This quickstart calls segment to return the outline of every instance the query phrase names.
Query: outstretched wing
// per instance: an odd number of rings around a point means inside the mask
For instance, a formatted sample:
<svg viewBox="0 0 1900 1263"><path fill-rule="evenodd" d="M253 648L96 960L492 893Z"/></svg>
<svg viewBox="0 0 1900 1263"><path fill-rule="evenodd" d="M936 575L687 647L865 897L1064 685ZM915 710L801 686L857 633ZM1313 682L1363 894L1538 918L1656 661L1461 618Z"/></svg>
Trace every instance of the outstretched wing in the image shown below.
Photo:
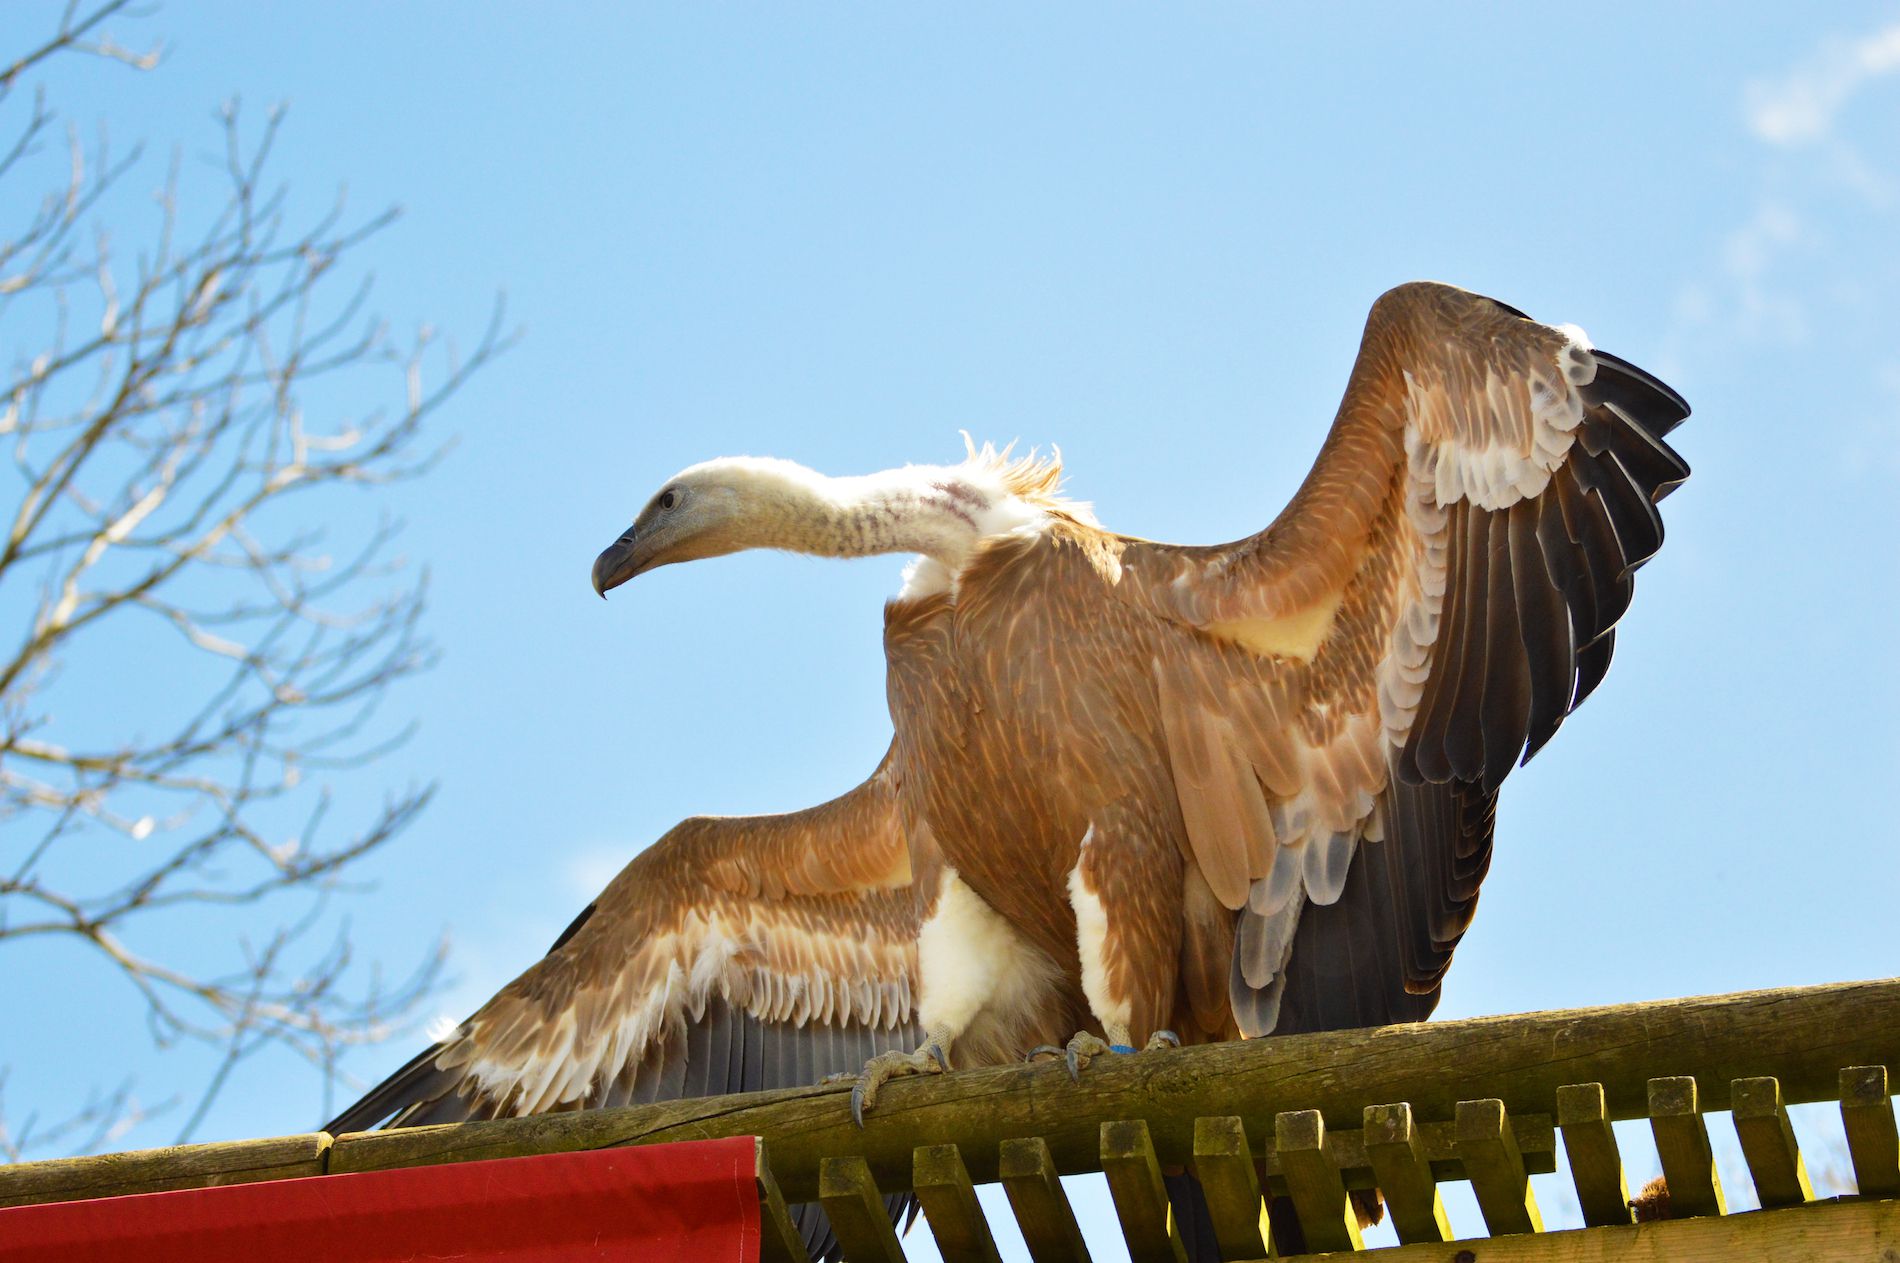
<svg viewBox="0 0 1900 1263"><path fill-rule="evenodd" d="M1261 534L1224 547L1182 548L1131 541L1123 553L1123 595L1195 634L1170 638L1155 665L1164 730L1194 860L1225 906L1241 910L1229 994L1246 1033L1419 1019L1428 1014L1489 862L1496 788L1514 764L1538 750L1603 677L1636 570L1664 537L1656 505L1689 471L1662 438L1689 413L1678 394L1627 362L1592 348L1577 330L1546 327L1497 302L1448 286L1420 283L1390 291L1374 306L1343 404L1312 472L1282 515Z"/></svg>
<svg viewBox="0 0 1900 1263"><path fill-rule="evenodd" d="M895 803L888 760L855 790L818 807L778 816L689 819L634 859L558 939L550 951L458 1027L325 1126L333 1134L377 1126L409 1126L808 1085L827 1074L859 1070L877 1052L915 1047L916 939L934 881L913 882L912 858ZM814 1257L833 1251L829 1229L815 1206L796 1211Z"/></svg>

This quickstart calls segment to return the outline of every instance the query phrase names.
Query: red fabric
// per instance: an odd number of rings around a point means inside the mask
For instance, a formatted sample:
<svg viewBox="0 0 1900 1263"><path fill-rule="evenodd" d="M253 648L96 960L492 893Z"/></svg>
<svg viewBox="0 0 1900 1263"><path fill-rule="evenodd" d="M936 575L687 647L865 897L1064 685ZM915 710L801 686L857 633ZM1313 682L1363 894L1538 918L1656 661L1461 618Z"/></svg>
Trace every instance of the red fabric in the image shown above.
<svg viewBox="0 0 1900 1263"><path fill-rule="evenodd" d="M338 1263L450 1259L564 1263L579 1261L702 1259L751 1263L759 1256L760 1237L754 1139L732 1139L535 1156L146 1194L0 1210L0 1259L8 1263L262 1263L307 1259Z"/></svg>

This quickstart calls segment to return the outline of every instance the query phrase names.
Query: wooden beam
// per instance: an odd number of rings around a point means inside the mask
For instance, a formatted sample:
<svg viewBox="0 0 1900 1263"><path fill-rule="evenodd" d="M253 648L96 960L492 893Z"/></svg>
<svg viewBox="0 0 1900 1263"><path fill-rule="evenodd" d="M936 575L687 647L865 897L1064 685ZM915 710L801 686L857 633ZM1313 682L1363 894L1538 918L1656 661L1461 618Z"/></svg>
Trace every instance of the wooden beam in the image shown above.
<svg viewBox="0 0 1900 1263"><path fill-rule="evenodd" d="M1453 1237L1434 1177L1408 1103L1368 1106L1364 1112L1363 1134L1365 1147L1401 1242L1444 1242Z"/></svg>
<svg viewBox="0 0 1900 1263"><path fill-rule="evenodd" d="M760 1263L808 1263L808 1253L802 1238L790 1217L789 1210L770 1168L765 1145L761 1140L757 1150L755 1177L760 1196L761 1228Z"/></svg>
<svg viewBox="0 0 1900 1263"><path fill-rule="evenodd" d="M87 1157L0 1165L0 1207L195 1188L215 1187L324 1174L332 1137L320 1132L282 1137L207 1144L184 1145Z"/></svg>
<svg viewBox="0 0 1900 1263"><path fill-rule="evenodd" d="M1836 1099L1839 1066L1885 1063L1900 1040L1900 979L1536 1014L1318 1033L1150 1052L1099 1060L1078 1085L1061 1064L1015 1065L904 1079L889 1084L861 1130L851 1122L847 1086L794 1088L776 1092L338 1137L330 1169L361 1170L542 1152L745 1134L772 1138L774 1171L788 1199L814 1197L819 1157L856 1154L865 1158L882 1187L902 1186L918 1136L959 1146L975 1180L993 1180L999 1143L1011 1136L1043 1135L1062 1171L1094 1170L1101 1123L1134 1116L1148 1119L1159 1160L1168 1165L1190 1161L1195 1118L1239 1112L1263 1118L1288 1109L1317 1108L1331 1127L1356 1129L1367 1101L1409 1101L1417 1117L1450 1117L1459 1099L1496 1096L1512 1112L1548 1112L1559 1086L1586 1078L1602 1081L1611 1119L1644 1116L1644 1079L1659 1065L1693 1074L1725 1097L1730 1079L1773 1071L1788 1102Z"/></svg>
<svg viewBox="0 0 1900 1263"><path fill-rule="evenodd" d="M916 1148L913 1160L913 1185L942 1258L948 1263L1000 1263L1000 1256L959 1149L954 1145L935 1145Z"/></svg>
<svg viewBox="0 0 1900 1263"><path fill-rule="evenodd" d="M1839 1092L1843 1122L1855 1172L1858 1192L1863 1196L1900 1197L1900 1142L1897 1138L1895 1116L1889 1091L1888 1072L1884 1065L1847 1066L1839 1074Z"/></svg>
<svg viewBox="0 0 1900 1263"><path fill-rule="evenodd" d="M1769 1076L1734 1081L1730 1095L1733 1120L1761 1207L1770 1208L1797 1205L1813 1199L1813 1191L1776 1080Z"/></svg>
<svg viewBox="0 0 1900 1263"><path fill-rule="evenodd" d="M1270 1231L1256 1165L1242 1120L1235 1115L1196 1119L1192 1164L1205 1192L1220 1257L1224 1260L1251 1260L1264 1258L1271 1252Z"/></svg>
<svg viewBox="0 0 1900 1263"><path fill-rule="evenodd" d="M1726 1208L1719 1175L1715 1167L1705 1120L1700 1112L1697 1082L1693 1076L1670 1076L1649 1079L1648 1092L1652 1131L1668 1186L1670 1212L1673 1217L1726 1214Z"/></svg>
<svg viewBox="0 0 1900 1263"><path fill-rule="evenodd" d="M1444 1263L1456 1259L1490 1263L1732 1263L1736 1260L1773 1259L1804 1260L1873 1260L1900 1256L1900 1201L1813 1202L1803 1206L1716 1218L1707 1217L1494 1238L1477 1238L1445 1244L1402 1245L1378 1252L1379 1263ZM1305 1256L1317 1263L1328 1256Z"/></svg>
<svg viewBox="0 0 1900 1263"><path fill-rule="evenodd" d="M1460 1152L1488 1229L1493 1236L1543 1231L1541 1216L1502 1101L1495 1098L1461 1102L1456 1107L1456 1122Z"/></svg>
<svg viewBox="0 0 1900 1263"><path fill-rule="evenodd" d="M1631 1224L1632 1220L1629 1191L1618 1144L1605 1107L1605 1094L1600 1082L1560 1086L1557 1098L1557 1118L1586 1227Z"/></svg>
<svg viewBox="0 0 1900 1263"><path fill-rule="evenodd" d="M820 1198L845 1258L854 1263L905 1263L905 1256L894 1231L879 1190L862 1157L825 1158L820 1165Z"/></svg>
<svg viewBox="0 0 1900 1263"><path fill-rule="evenodd" d="M1139 1119L1104 1123L1100 1130L1100 1157L1132 1263L1187 1263L1181 1243L1171 1228L1169 1203L1147 1125Z"/></svg>
<svg viewBox="0 0 1900 1263"><path fill-rule="evenodd" d="M1091 1263L1072 1208L1060 1183L1059 1172L1046 1142L1040 1136L1003 1141L998 1155L999 1176L1034 1263Z"/></svg>
<svg viewBox="0 0 1900 1263"><path fill-rule="evenodd" d="M1363 1250L1356 1210L1350 1202L1340 1172L1326 1149L1326 1128L1322 1115L1314 1110L1281 1112L1275 1116L1275 1145L1309 1251Z"/></svg>

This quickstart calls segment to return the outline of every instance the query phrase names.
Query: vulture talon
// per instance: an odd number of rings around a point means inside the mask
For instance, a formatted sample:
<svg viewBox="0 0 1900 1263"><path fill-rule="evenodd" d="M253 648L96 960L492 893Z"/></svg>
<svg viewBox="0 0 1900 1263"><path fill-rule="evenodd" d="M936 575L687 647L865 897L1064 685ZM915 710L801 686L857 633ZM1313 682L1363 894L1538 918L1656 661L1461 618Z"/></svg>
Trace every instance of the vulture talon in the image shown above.
<svg viewBox="0 0 1900 1263"><path fill-rule="evenodd" d="M1182 1041L1173 1031L1163 1029L1155 1031L1149 1038L1141 1050L1145 1052L1166 1048L1179 1049L1182 1045Z"/></svg>
<svg viewBox="0 0 1900 1263"><path fill-rule="evenodd" d="M1037 1064L1041 1061L1065 1057L1065 1050L1061 1047L1050 1044L1042 1044L1031 1049L1023 1058L1024 1064Z"/></svg>
<svg viewBox="0 0 1900 1263"><path fill-rule="evenodd" d="M1088 1066L1094 1057L1115 1051L1114 1046L1089 1031L1076 1032L1066 1046L1065 1060L1071 1080L1078 1083L1080 1071Z"/></svg>
<svg viewBox="0 0 1900 1263"><path fill-rule="evenodd" d="M911 1075L940 1074L949 1069L947 1055L939 1043L931 1040L913 1052L890 1051L871 1058L860 1075L845 1075L841 1078L857 1080L851 1092L852 1117L859 1128L864 1127L864 1112L875 1104L879 1088L892 1078Z"/></svg>

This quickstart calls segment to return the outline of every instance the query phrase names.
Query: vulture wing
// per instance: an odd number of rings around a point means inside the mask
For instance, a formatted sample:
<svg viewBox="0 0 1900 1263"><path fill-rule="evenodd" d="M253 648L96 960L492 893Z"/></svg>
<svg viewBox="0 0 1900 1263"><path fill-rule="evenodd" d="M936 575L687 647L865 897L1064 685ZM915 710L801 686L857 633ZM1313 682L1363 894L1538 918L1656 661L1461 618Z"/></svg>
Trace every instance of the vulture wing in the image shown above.
<svg viewBox="0 0 1900 1263"><path fill-rule="evenodd" d="M1423 1019L1470 915L1490 857L1496 789L1510 768L1540 748L1603 677L1636 570L1664 538L1656 505L1689 471L1663 439L1689 412L1679 395L1636 367L1489 299L1447 286L1420 282L1391 291L1375 304L1337 420L1311 473L1283 514L1261 534L1230 545L1193 549L1130 541L1122 554L1122 596L1192 633L1165 637L1154 665L1162 723L1193 858L1217 899L1240 912L1228 993L1246 1034Z"/></svg>
<svg viewBox="0 0 1900 1263"><path fill-rule="evenodd" d="M598 1107L812 1084L827 1074L858 1071L877 1052L914 1048L922 1038L914 1022L920 895L936 882L912 883L912 859L897 808L887 760L868 781L829 803L781 816L689 819L637 856L557 940L549 952L458 1027L325 1126L332 1134L386 1125L407 1126ZM828 1226L815 1205L796 1211L814 1257L836 1253Z"/></svg>

